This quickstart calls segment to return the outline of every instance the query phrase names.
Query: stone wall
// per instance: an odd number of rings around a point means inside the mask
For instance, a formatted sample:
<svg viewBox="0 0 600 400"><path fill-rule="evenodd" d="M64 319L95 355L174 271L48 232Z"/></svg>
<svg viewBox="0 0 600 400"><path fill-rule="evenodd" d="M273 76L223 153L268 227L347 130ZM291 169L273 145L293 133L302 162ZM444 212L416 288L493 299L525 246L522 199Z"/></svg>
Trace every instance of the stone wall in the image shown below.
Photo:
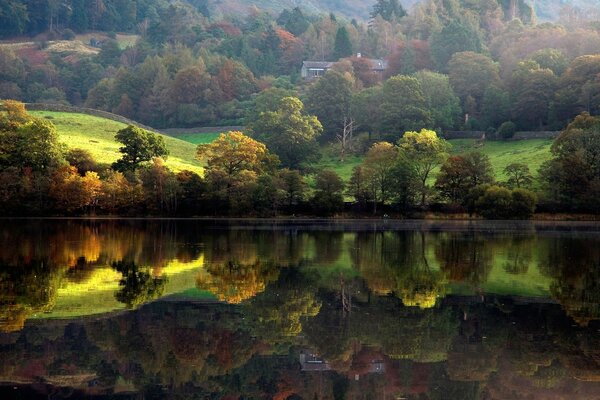
<svg viewBox="0 0 600 400"><path fill-rule="evenodd" d="M455 139L481 139L485 137L488 140L497 140L494 136L482 131L448 131L442 133L442 137L448 140ZM555 139L560 133L560 131L522 131L520 132L516 132L511 140L541 139Z"/></svg>

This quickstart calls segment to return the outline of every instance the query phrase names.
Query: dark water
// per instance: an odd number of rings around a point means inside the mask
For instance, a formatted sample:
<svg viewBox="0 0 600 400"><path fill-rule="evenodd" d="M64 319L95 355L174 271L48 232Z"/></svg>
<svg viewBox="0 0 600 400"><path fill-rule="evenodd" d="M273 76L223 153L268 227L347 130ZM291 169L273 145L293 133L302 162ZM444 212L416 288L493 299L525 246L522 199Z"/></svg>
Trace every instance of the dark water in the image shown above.
<svg viewBox="0 0 600 400"><path fill-rule="evenodd" d="M383 399L600 399L600 226L568 224L367 222L357 223L273 223L185 221L0 221L0 399L50 398L185 399Z"/></svg>

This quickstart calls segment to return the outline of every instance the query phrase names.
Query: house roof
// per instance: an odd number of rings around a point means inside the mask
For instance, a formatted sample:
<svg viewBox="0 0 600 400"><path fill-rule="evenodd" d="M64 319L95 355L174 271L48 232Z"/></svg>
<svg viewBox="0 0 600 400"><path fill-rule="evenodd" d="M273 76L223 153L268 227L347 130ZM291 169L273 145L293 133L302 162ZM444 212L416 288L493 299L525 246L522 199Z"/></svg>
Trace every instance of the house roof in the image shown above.
<svg viewBox="0 0 600 400"><path fill-rule="evenodd" d="M330 69L336 63L328 61L303 61L303 67L309 69L313 68L314 69ZM375 59L363 58L370 62L372 70L377 71L384 71L388 66L388 61L381 59Z"/></svg>
<svg viewBox="0 0 600 400"><path fill-rule="evenodd" d="M323 61L303 61L303 67L310 68L327 69L331 68L334 63L333 62Z"/></svg>

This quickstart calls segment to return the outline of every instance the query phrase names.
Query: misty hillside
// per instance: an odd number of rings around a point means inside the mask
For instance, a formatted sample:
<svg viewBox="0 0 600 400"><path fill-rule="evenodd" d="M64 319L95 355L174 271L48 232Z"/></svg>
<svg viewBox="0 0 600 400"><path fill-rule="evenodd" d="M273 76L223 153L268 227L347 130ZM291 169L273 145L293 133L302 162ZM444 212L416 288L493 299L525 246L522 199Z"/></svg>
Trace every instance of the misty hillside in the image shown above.
<svg viewBox="0 0 600 400"><path fill-rule="evenodd" d="M209 8L216 14L247 13L254 7L269 10L277 13L286 8L300 7L311 13L333 12L349 18L367 19L374 3L370 0L243 0L209 0ZM600 5L598 0L525 0L534 7L539 21L550 21L557 20L561 14L567 12L587 15L600 13ZM402 0L401 4L409 11L416 4L427 0Z"/></svg>

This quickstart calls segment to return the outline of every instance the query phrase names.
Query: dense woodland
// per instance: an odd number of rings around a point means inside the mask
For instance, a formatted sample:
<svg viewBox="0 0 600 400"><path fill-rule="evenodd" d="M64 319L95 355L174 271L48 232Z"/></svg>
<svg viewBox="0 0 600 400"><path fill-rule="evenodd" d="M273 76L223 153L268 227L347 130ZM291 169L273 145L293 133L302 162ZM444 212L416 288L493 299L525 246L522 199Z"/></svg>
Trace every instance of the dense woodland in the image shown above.
<svg viewBox="0 0 600 400"><path fill-rule="evenodd" d="M600 53L600 27L590 14L567 13L556 23L536 24L535 12L523 1L492 0L477 2L461 0L429 0L420 3L408 13L397 0L378 0L368 22L350 21L332 14L314 15L300 9L287 9L277 15L255 9L252 15L212 17L205 1L171 2L157 0L33 1L0 0L0 35L6 38L29 34L36 45L24 48L0 46L0 97L32 102L65 102L115 112L154 127L216 125L244 125L258 93L271 87L289 90L304 101L310 86L298 76L303 60L339 61L335 67L348 81L349 91L342 91L343 98L321 100L338 103L341 109L320 111L356 118L366 114L352 110L351 104L369 96L383 106L377 111L386 114L383 104L402 88L382 91L381 81L399 75L419 78L405 104L423 117L408 116L413 122L426 123L418 129L498 129L503 122L513 121L519 130L563 129L568 120L583 111L598 114L599 58L581 57ZM58 53L47 49L53 39L73 39L76 34L90 31L115 37L101 41L99 53ZM388 67L382 76L374 75L362 60L352 56L360 52L363 58L387 59ZM389 124L381 117L381 125L357 120L358 130L387 130ZM140 35L136 43L128 46L117 40L116 31ZM441 75L422 75L425 70ZM310 110L315 113L328 103Z"/></svg>
<svg viewBox="0 0 600 400"><path fill-rule="evenodd" d="M212 144L199 146L197 158L206 165L204 177L188 171L173 173L160 161L169 154L160 137L133 126L116 133L124 157L112 166L100 165L84 150L61 148L52 122L31 117L19 102L5 101L0 121L3 213L223 215L334 214L343 211L379 214L434 210L476 213L488 218L529 218L538 203L546 211L597 212L600 183L597 163L600 104L600 24L573 12L557 23L536 24L535 11L523 1L428 0L417 5L408 13L397 0L378 0L367 23L346 20L335 15L311 15L297 8L275 15L255 9L251 16L211 17L205 2L105 1L92 2L42 2L43 6L23 7L19 1L0 2L0 18L10 17L15 24L2 24L4 36L33 35L34 45L26 51L0 45L0 97L35 102L70 103L113 112L156 127L226 124L245 125L245 131L224 134ZM456 129L485 131L488 139L510 139L517 130L564 130L553 146L553 159L535 172L517 160L505 169L506 181L496 183L489 160L480 152L449 156L449 145L439 133ZM62 55L46 50L55 39L73 39L76 33L90 30L110 32L96 53ZM331 170L313 170L323 144L335 143L341 162L351 152L365 155L346 183ZM303 60L337 61L323 77L308 81L298 75ZM114 32L115 28L140 35L134 45L123 48ZM388 68L382 73L372 71L368 58L386 59Z"/></svg>

